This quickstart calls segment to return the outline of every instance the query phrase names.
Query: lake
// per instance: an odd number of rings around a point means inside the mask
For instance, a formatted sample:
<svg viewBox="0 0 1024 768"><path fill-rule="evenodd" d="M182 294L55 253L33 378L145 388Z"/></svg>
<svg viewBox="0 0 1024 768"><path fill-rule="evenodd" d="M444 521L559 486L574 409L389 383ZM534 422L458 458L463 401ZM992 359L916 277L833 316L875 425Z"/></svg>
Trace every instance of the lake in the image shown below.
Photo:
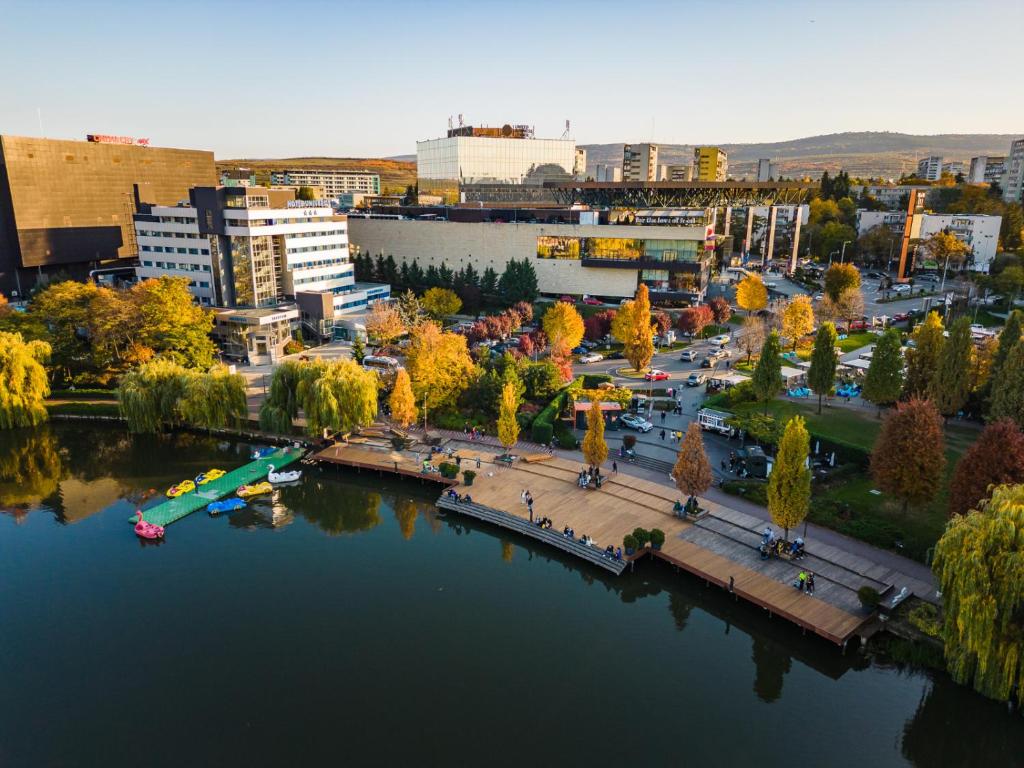
<svg viewBox="0 0 1024 768"><path fill-rule="evenodd" d="M68 422L0 434L0 766L361 765L579 765L610 760L659 765L744 766L1024 766L1024 718L953 684L946 676L898 669L837 648L661 564L646 562L619 578L583 566L531 542L434 509L437 487L325 467L243 511L214 518L201 511L172 525L160 544L140 542L127 521L138 503L157 504L167 486L213 467L231 469L246 462L250 446L188 434L131 437L118 428Z"/></svg>

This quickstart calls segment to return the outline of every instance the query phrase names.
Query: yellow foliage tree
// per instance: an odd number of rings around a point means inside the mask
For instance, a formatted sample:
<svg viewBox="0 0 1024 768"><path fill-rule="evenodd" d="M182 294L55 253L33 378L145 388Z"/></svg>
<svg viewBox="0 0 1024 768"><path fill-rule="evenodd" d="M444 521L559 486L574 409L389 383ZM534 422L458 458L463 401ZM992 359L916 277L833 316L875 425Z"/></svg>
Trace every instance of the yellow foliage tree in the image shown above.
<svg viewBox="0 0 1024 768"><path fill-rule="evenodd" d="M587 420L588 424L587 431L583 440L582 449L584 457L590 466L600 467L607 458L608 448L604 436L604 418L599 399L594 399L588 412Z"/></svg>
<svg viewBox="0 0 1024 768"><path fill-rule="evenodd" d="M462 301L454 291L446 288L432 287L426 291L422 299L422 307L430 316L440 321L444 318L458 312L462 305Z"/></svg>
<svg viewBox="0 0 1024 768"><path fill-rule="evenodd" d="M778 454L769 479L767 489L768 508L773 522L785 529L785 536L788 540L789 529L797 526L808 514L811 494L811 474L806 465L809 451L809 435L802 417L794 416L787 423L778 447Z"/></svg>
<svg viewBox="0 0 1024 768"><path fill-rule="evenodd" d="M579 346L584 334L584 322L578 311L568 302L559 301L547 310L543 317L543 328L552 349L563 346L567 351Z"/></svg>
<svg viewBox="0 0 1024 768"><path fill-rule="evenodd" d="M406 365L417 402L424 402L428 411L440 407L451 406L473 379L474 366L463 335L443 332L438 324L432 321L418 323L410 332L410 344L407 350Z"/></svg>
<svg viewBox="0 0 1024 768"><path fill-rule="evenodd" d="M40 341L25 342L20 333L0 332L0 429L32 426L46 420L47 414L44 402L50 391L49 383L43 364L49 358L50 346L46 342Z"/></svg>
<svg viewBox="0 0 1024 768"><path fill-rule="evenodd" d="M418 411L412 389L410 376L403 367L397 371L394 387L389 398L389 405L392 419L402 427L407 428L415 422L418 415Z"/></svg>
<svg viewBox="0 0 1024 768"><path fill-rule="evenodd" d="M782 314L782 335L791 341L795 351L799 339L811 332L814 326L814 314L813 307L810 297L806 295L799 295L788 302Z"/></svg>
<svg viewBox="0 0 1024 768"><path fill-rule="evenodd" d="M640 284L634 299L623 304L616 313L612 323L612 335L623 344L623 354L636 371L641 371L649 365L654 353L653 330L648 289L646 285Z"/></svg>
<svg viewBox="0 0 1024 768"><path fill-rule="evenodd" d="M736 290L736 301L738 306L749 313L764 309L767 305L768 296L767 289L759 275L749 274L738 283Z"/></svg>
<svg viewBox="0 0 1024 768"><path fill-rule="evenodd" d="M520 429L516 416L519 406L519 395L514 382L509 381L504 384L501 393L499 415L497 426L498 439L507 452L518 440Z"/></svg>

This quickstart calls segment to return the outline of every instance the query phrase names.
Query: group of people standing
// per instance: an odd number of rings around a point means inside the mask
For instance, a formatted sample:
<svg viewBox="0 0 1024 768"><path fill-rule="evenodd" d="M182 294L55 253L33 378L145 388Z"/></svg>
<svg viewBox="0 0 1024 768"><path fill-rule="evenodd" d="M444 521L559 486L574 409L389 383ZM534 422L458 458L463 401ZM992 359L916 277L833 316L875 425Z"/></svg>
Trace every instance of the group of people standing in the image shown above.
<svg viewBox="0 0 1024 768"><path fill-rule="evenodd" d="M530 522L534 522L533 511L533 497L529 490L523 489L521 496L521 503L526 504L528 508Z"/></svg>
<svg viewBox="0 0 1024 768"><path fill-rule="evenodd" d="M596 488L600 488L604 478L601 476L599 467L591 466L590 468L582 467L577 478L577 485L581 488L587 488L593 482Z"/></svg>

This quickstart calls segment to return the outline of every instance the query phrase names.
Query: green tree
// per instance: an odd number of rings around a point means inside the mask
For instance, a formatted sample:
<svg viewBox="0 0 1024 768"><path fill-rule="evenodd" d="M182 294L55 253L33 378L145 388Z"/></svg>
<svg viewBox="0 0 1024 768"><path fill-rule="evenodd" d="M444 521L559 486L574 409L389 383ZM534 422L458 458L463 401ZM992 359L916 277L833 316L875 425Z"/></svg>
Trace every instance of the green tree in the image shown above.
<svg viewBox="0 0 1024 768"><path fill-rule="evenodd" d="M781 344L779 334L773 330L769 335L763 347L752 377L752 384L755 394L764 404L764 412L767 416L768 404L778 393L782 389L783 381L781 370Z"/></svg>
<svg viewBox="0 0 1024 768"><path fill-rule="evenodd" d="M533 266L527 257L520 261L513 259L509 261L498 282L498 292L506 303L511 304L521 301L531 302L535 301L538 294L536 273Z"/></svg>
<svg viewBox="0 0 1024 768"><path fill-rule="evenodd" d="M604 436L605 423L600 401L596 398L592 401L587 418L587 430L582 443L582 449L584 457L589 466L600 467L607 458L608 448Z"/></svg>
<svg viewBox="0 0 1024 768"><path fill-rule="evenodd" d="M768 510L774 523L784 528L787 541L789 529L796 527L808 514L811 495L811 472L806 466L809 452L809 434L801 416L794 416L787 423L780 441L777 454L767 486Z"/></svg>
<svg viewBox="0 0 1024 768"><path fill-rule="evenodd" d="M955 414L963 408L969 398L971 380L970 373L974 346L970 326L970 320L966 317L961 317L951 325L949 338L943 344L935 374L930 385L931 398L942 416L946 418Z"/></svg>
<svg viewBox="0 0 1024 768"><path fill-rule="evenodd" d="M946 460L941 418L933 404L927 400L913 399L908 402L898 404L886 416L872 452L870 462L871 474L879 488L902 502L904 514L910 504L921 504L934 498L942 484Z"/></svg>
<svg viewBox="0 0 1024 768"><path fill-rule="evenodd" d="M648 366L654 354L653 331L648 288L645 284L640 284L633 300L625 302L617 312L612 322L611 334L623 344L623 354L636 371L642 371Z"/></svg>
<svg viewBox="0 0 1024 768"><path fill-rule="evenodd" d="M366 355L365 346L360 336L356 336L353 340L351 346L351 354L354 361L361 365Z"/></svg>
<svg viewBox="0 0 1024 768"><path fill-rule="evenodd" d="M824 272L824 293L833 303L838 303L843 295L849 290L859 290L861 285L860 272L851 264L837 263L832 265Z"/></svg>
<svg viewBox="0 0 1024 768"><path fill-rule="evenodd" d="M307 363L302 372L297 390L297 397L307 422L307 433L312 436L320 435L325 429L341 432L346 432L371 423L377 415L378 405L378 377L375 372L366 370L352 360L341 359L328 363L321 362Z"/></svg>
<svg viewBox="0 0 1024 768"><path fill-rule="evenodd" d="M423 309L434 319L440 321L449 316L457 313L462 305L462 301L454 291L444 288L435 287L427 290L422 299Z"/></svg>
<svg viewBox="0 0 1024 768"><path fill-rule="evenodd" d="M158 358L126 373L121 379L118 391L119 410L127 422L129 431L135 433L154 433L181 423L179 403L185 394L188 381L187 373L183 367L171 360Z"/></svg>
<svg viewBox="0 0 1024 768"><path fill-rule="evenodd" d="M246 384L245 378L240 374L231 374L225 366L219 366L212 370L204 373L192 371L187 374L183 395L178 405L183 421L193 426L209 430L237 426L247 417Z"/></svg>
<svg viewBox="0 0 1024 768"><path fill-rule="evenodd" d="M300 186L296 194L296 199L300 201L313 201L318 199L315 191L312 187L306 186Z"/></svg>
<svg viewBox="0 0 1024 768"><path fill-rule="evenodd" d="M1016 343L992 380L992 396L989 416L990 420L1011 419L1024 429L1024 338Z"/></svg>
<svg viewBox="0 0 1024 768"><path fill-rule="evenodd" d="M259 417L260 430L278 434L289 434L294 420L298 416L299 406L297 391L304 363L293 360L286 360L274 369L269 392L260 408Z"/></svg>
<svg viewBox="0 0 1024 768"><path fill-rule="evenodd" d="M45 342L37 340L26 342L19 333L0 332L0 429L33 426L47 420L47 412L44 403L50 389L44 365L50 353L50 346Z"/></svg>
<svg viewBox="0 0 1024 768"><path fill-rule="evenodd" d="M816 336L808 376L808 383L818 397L818 413L821 413L823 397L831 392L834 385L838 361L836 353L836 344L838 336L833 323L827 322L821 325Z"/></svg>
<svg viewBox="0 0 1024 768"><path fill-rule="evenodd" d="M33 295L28 306L28 318L38 321L43 339L48 342L51 348L50 367L56 383L66 384L79 380L83 374L96 374L88 332L92 316L91 303L99 288L93 283L81 283L68 280L49 284Z"/></svg>
<svg viewBox="0 0 1024 768"><path fill-rule="evenodd" d="M486 298L492 298L497 294L498 288L498 277L495 271L492 267L488 266L483 271L480 282L480 290L482 295Z"/></svg>
<svg viewBox="0 0 1024 768"><path fill-rule="evenodd" d="M912 335L914 346L907 349L907 371L904 394L913 397L923 397L930 393L932 382L935 377L945 342L943 324L937 312L931 311L923 323L915 329Z"/></svg>
<svg viewBox="0 0 1024 768"><path fill-rule="evenodd" d="M199 306L189 291L187 278L162 277L154 280L145 280L130 288L129 297L134 315L133 319L139 330L137 343L152 350L158 355L170 358L186 367L204 370L212 367L216 350L210 335L213 325L213 313Z"/></svg>
<svg viewBox="0 0 1024 768"><path fill-rule="evenodd" d="M1014 310L1008 316L998 340L998 347L992 361L990 377L995 377L1013 348L1021 338L1024 331L1024 313L1019 310Z"/></svg>
<svg viewBox="0 0 1024 768"><path fill-rule="evenodd" d="M948 670L956 681L996 700L1005 701L1024 690L1024 611L1021 607L1024 581L1024 485L996 487L991 499L978 510L953 519L937 545L933 567L942 591L945 617L943 635Z"/></svg>
<svg viewBox="0 0 1024 768"><path fill-rule="evenodd" d="M879 407L891 405L899 399L903 386L903 355L899 331L894 328L888 328L882 335L875 346L863 386L863 398Z"/></svg>

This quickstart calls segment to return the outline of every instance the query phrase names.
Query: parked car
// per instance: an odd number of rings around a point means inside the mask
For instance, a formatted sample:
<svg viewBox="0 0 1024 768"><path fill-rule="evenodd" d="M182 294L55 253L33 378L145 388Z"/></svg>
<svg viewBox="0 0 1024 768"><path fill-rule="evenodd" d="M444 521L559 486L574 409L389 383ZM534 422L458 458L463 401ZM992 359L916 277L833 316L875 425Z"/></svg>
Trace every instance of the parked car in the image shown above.
<svg viewBox="0 0 1024 768"><path fill-rule="evenodd" d="M722 334L712 337L709 341L712 345L723 346L727 345L730 342L731 338L730 334Z"/></svg>
<svg viewBox="0 0 1024 768"><path fill-rule="evenodd" d="M667 372L659 369L652 369L646 373L644 378L648 381L656 381L667 380L671 377Z"/></svg>
<svg viewBox="0 0 1024 768"><path fill-rule="evenodd" d="M893 320L897 322L905 321L909 319L908 313L897 313L893 315Z"/></svg>
<svg viewBox="0 0 1024 768"><path fill-rule="evenodd" d="M813 297L813 301L821 301L825 298L825 294L818 292L820 293L816 293Z"/></svg>
<svg viewBox="0 0 1024 768"><path fill-rule="evenodd" d="M606 355L606 359L611 360L619 360L624 359L624 354L620 351L613 351Z"/></svg>
<svg viewBox="0 0 1024 768"><path fill-rule="evenodd" d="M591 297L583 298L583 303L588 305L595 306L600 306L603 302L595 298Z"/></svg>
<svg viewBox="0 0 1024 768"><path fill-rule="evenodd" d="M599 362L604 360L604 356L598 353L590 352L579 356L579 362L585 364L590 363L594 363Z"/></svg>
<svg viewBox="0 0 1024 768"><path fill-rule="evenodd" d="M698 355L696 351L691 348L687 348L682 351L680 355L680 360L686 362L692 362L696 360Z"/></svg>
<svg viewBox="0 0 1024 768"><path fill-rule="evenodd" d="M584 340L580 342L580 346L584 347L591 350L596 348L598 346L598 342L593 341L589 340Z"/></svg>
<svg viewBox="0 0 1024 768"><path fill-rule="evenodd" d="M572 297L568 295L564 295L560 297L559 301L561 301L566 302L571 304L575 304L575 299Z"/></svg>
<svg viewBox="0 0 1024 768"><path fill-rule="evenodd" d="M639 431L643 433L648 432L653 428L653 424L639 416L634 414L625 414L620 418L620 422L629 428Z"/></svg>
<svg viewBox="0 0 1024 768"><path fill-rule="evenodd" d="M699 386L705 382L707 378L706 375L699 372L693 372L686 380L687 386L694 387Z"/></svg>
<svg viewBox="0 0 1024 768"><path fill-rule="evenodd" d="M892 292L899 294L908 293L912 290L910 284L897 284L892 287Z"/></svg>
<svg viewBox="0 0 1024 768"><path fill-rule="evenodd" d="M868 322L862 319L860 320L851 320L848 327L848 331L852 332L855 331L862 331L868 329Z"/></svg>
<svg viewBox="0 0 1024 768"><path fill-rule="evenodd" d="M590 350L586 347L581 345L571 350L572 354L581 355L586 355Z"/></svg>

